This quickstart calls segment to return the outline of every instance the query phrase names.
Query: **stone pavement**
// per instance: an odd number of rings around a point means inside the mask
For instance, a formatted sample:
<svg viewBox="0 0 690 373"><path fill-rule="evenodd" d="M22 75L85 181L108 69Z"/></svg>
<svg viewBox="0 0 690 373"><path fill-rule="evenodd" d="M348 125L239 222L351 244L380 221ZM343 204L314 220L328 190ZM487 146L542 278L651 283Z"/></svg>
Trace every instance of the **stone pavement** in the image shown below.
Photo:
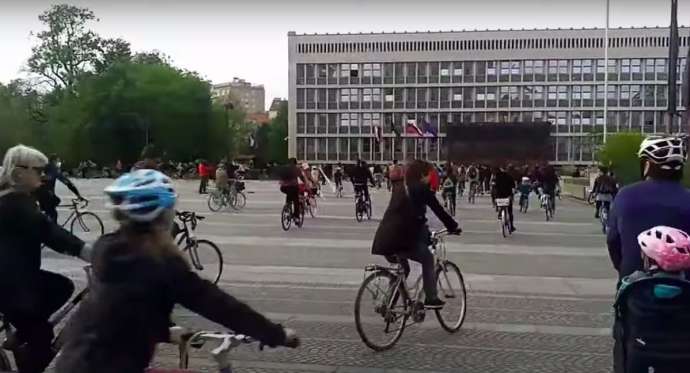
<svg viewBox="0 0 690 373"><path fill-rule="evenodd" d="M377 224L390 196L386 191L373 191L374 219L360 223L355 222L351 188L346 189L346 198L335 199L329 191L320 202L317 219L306 218L304 228L282 232L279 215L284 199L275 182L249 182L247 206L242 212L211 213L206 206L206 197L195 194L196 182L177 182L180 199L179 208L197 211L209 217L197 229L198 236L213 240L222 248L225 264L220 286L278 321L298 330L303 339L303 347L296 350L281 349L258 351L257 346L244 346L233 352L232 357L238 372L354 372L368 373L391 372L570 372L602 373L611 371L611 306L615 280L598 223L592 219L592 208L570 200L558 201L556 221L545 222L543 213L532 199L532 210L525 215L516 212L517 233L507 239L501 238L488 198L479 198L476 205L459 204L458 212L465 234L447 239L449 258L460 265L468 287L468 315L461 331L452 335L445 333L433 317L407 329L396 347L384 353L373 353L360 340L354 328L353 309L357 288L364 277L364 265L384 261L370 255L370 247ZM77 185L92 201L91 210L104 218L108 230L115 227L106 210L101 192L107 180L78 180ZM45 267L66 273L83 283L80 262L46 251ZM180 308L174 317L179 324L195 328L222 329ZM155 365L174 367L177 349L161 345ZM191 366L201 371L213 371L207 353L195 353ZM68 198L69 192L61 188L60 194ZM431 218L432 226L438 227L438 221Z"/></svg>

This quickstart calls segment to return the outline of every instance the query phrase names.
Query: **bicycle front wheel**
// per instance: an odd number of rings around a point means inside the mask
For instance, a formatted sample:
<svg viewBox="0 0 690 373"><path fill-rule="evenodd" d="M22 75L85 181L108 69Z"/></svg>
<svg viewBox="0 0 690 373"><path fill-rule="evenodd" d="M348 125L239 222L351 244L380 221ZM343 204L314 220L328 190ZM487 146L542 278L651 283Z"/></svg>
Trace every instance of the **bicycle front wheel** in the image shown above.
<svg viewBox="0 0 690 373"><path fill-rule="evenodd" d="M398 281L391 273L384 271L378 271L369 275L363 282L357 293L354 312L356 329L363 342L370 348L376 351L384 351L392 348L402 335L408 317L407 306L404 299L400 294L400 288L396 286Z"/></svg>
<svg viewBox="0 0 690 373"><path fill-rule="evenodd" d="M466 314L466 290L464 280L461 272L457 265L449 261L445 261L437 271L438 294L441 299L446 302L445 306L441 309L435 310L436 315L439 322L443 329L450 333L455 333L460 329L464 321Z"/></svg>
<svg viewBox="0 0 690 373"><path fill-rule="evenodd" d="M212 192L211 194L210 192L208 199L207 204L209 208L212 212L217 212L221 210L224 206L225 205L224 196L219 192Z"/></svg>
<svg viewBox="0 0 690 373"><path fill-rule="evenodd" d="M355 216L357 221L360 222L363 220L364 213L364 209L359 202L356 206Z"/></svg>
<svg viewBox="0 0 690 373"><path fill-rule="evenodd" d="M505 239L506 238L508 233L507 226L507 219L505 209L504 211L502 208L499 223L500 221L502 235Z"/></svg>
<svg viewBox="0 0 690 373"><path fill-rule="evenodd" d="M102 220L95 214L91 212L80 212L73 219L70 226L70 232L85 242L94 242L104 234L104 226Z"/></svg>
<svg viewBox="0 0 690 373"><path fill-rule="evenodd" d="M293 218L292 209L291 209L289 204L286 204L283 208L281 212L281 224L284 231L288 231L291 225Z"/></svg>
<svg viewBox="0 0 690 373"><path fill-rule="evenodd" d="M192 268L201 277L217 284L221 276L223 268L223 258L220 249L211 241L200 239L185 248L185 250L189 255Z"/></svg>
<svg viewBox="0 0 690 373"><path fill-rule="evenodd" d="M308 201L310 217L315 218L317 215L318 208L316 198L312 197L310 197Z"/></svg>
<svg viewBox="0 0 690 373"><path fill-rule="evenodd" d="M235 194L231 207L236 210L240 210L244 208L246 205L246 196L241 192Z"/></svg>

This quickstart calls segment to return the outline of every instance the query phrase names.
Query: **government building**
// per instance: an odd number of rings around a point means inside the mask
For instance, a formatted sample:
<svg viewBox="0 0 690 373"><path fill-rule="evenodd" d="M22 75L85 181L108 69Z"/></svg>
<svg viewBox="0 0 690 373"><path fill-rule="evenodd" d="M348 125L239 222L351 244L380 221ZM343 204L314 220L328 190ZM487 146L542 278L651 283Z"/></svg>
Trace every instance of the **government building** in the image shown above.
<svg viewBox="0 0 690 373"><path fill-rule="evenodd" d="M667 108L669 28L620 28L609 30L609 62L605 66L604 29L573 29L419 32L355 34L289 34L289 156L315 163L353 162L358 159L381 163L417 157L439 162L446 160L446 133L448 126L474 122L551 122L552 162L556 164L590 164L606 130L607 134L628 131L647 133L665 132L664 113ZM678 65L678 101L682 103L680 90L690 39L690 28L680 28L680 47ZM409 132L409 123L421 128L426 136ZM679 131L680 120L675 121L672 131Z"/></svg>

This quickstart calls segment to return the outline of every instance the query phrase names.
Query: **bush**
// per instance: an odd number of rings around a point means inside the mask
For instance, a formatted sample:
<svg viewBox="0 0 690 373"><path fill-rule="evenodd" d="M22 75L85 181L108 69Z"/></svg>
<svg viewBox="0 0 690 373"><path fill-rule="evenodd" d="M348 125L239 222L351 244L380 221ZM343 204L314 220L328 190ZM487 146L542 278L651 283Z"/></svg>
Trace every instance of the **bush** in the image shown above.
<svg viewBox="0 0 690 373"><path fill-rule="evenodd" d="M623 186L640 180L639 160L637 154L640 145L644 137L641 133L625 132L618 133L608 137L607 142L599 151L598 156L600 165L609 167L615 174L617 179Z"/></svg>

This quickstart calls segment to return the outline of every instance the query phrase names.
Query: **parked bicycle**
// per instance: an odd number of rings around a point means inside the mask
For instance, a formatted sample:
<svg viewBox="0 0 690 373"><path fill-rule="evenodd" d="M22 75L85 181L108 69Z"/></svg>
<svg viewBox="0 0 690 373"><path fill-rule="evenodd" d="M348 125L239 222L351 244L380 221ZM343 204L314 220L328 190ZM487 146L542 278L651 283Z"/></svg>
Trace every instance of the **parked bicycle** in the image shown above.
<svg viewBox="0 0 690 373"><path fill-rule="evenodd" d="M62 321L67 320L67 316L72 314L72 311L75 310L87 294L90 286L91 276L91 266L85 266L84 270L86 274L87 282L87 287L82 290L60 309L50 317L49 322L54 328L61 327L56 331L52 344L53 351L57 353L61 349L64 344L64 327L67 323ZM16 333L16 329L0 314L0 340L4 341L0 347L0 372L10 372L13 366L7 352L12 352L22 345L22 342Z"/></svg>
<svg viewBox="0 0 690 373"><path fill-rule="evenodd" d="M182 252L189 255L192 268L203 278L217 284L221 276L223 269L223 257L221 252L217 245L209 240L196 238L195 232L198 222L202 221L206 218L195 213L195 212L184 211L175 213L182 226L176 224L174 235L177 240L177 245L181 248Z"/></svg>
<svg viewBox="0 0 690 373"><path fill-rule="evenodd" d="M104 225L101 219L94 213L87 211L85 211L89 205L89 201L85 199L72 199L70 204L59 205L58 207L71 209L70 214L66 220L60 225L64 228L69 227L70 232L81 239L86 242L94 242L101 236L104 234Z"/></svg>
<svg viewBox="0 0 690 373"><path fill-rule="evenodd" d="M512 234L509 218L508 211L510 204L510 198L503 198L497 199L495 201L498 211L498 219L501 232L504 238Z"/></svg>
<svg viewBox="0 0 690 373"><path fill-rule="evenodd" d="M404 270L400 264L390 266L372 265L366 266L365 271L366 276L357 293L354 312L356 329L363 342L370 348L376 351L383 351L392 348L400 338L410 318L415 323L421 323L425 320L424 295L422 288L422 275L418 277L412 288L408 288ZM466 289L462 273L457 265L447 259L444 237L449 233L446 229L432 233L429 249L434 256L439 297L447 303L442 309L435 309L436 317L443 329L450 333L457 332L463 324L466 313Z"/></svg>

